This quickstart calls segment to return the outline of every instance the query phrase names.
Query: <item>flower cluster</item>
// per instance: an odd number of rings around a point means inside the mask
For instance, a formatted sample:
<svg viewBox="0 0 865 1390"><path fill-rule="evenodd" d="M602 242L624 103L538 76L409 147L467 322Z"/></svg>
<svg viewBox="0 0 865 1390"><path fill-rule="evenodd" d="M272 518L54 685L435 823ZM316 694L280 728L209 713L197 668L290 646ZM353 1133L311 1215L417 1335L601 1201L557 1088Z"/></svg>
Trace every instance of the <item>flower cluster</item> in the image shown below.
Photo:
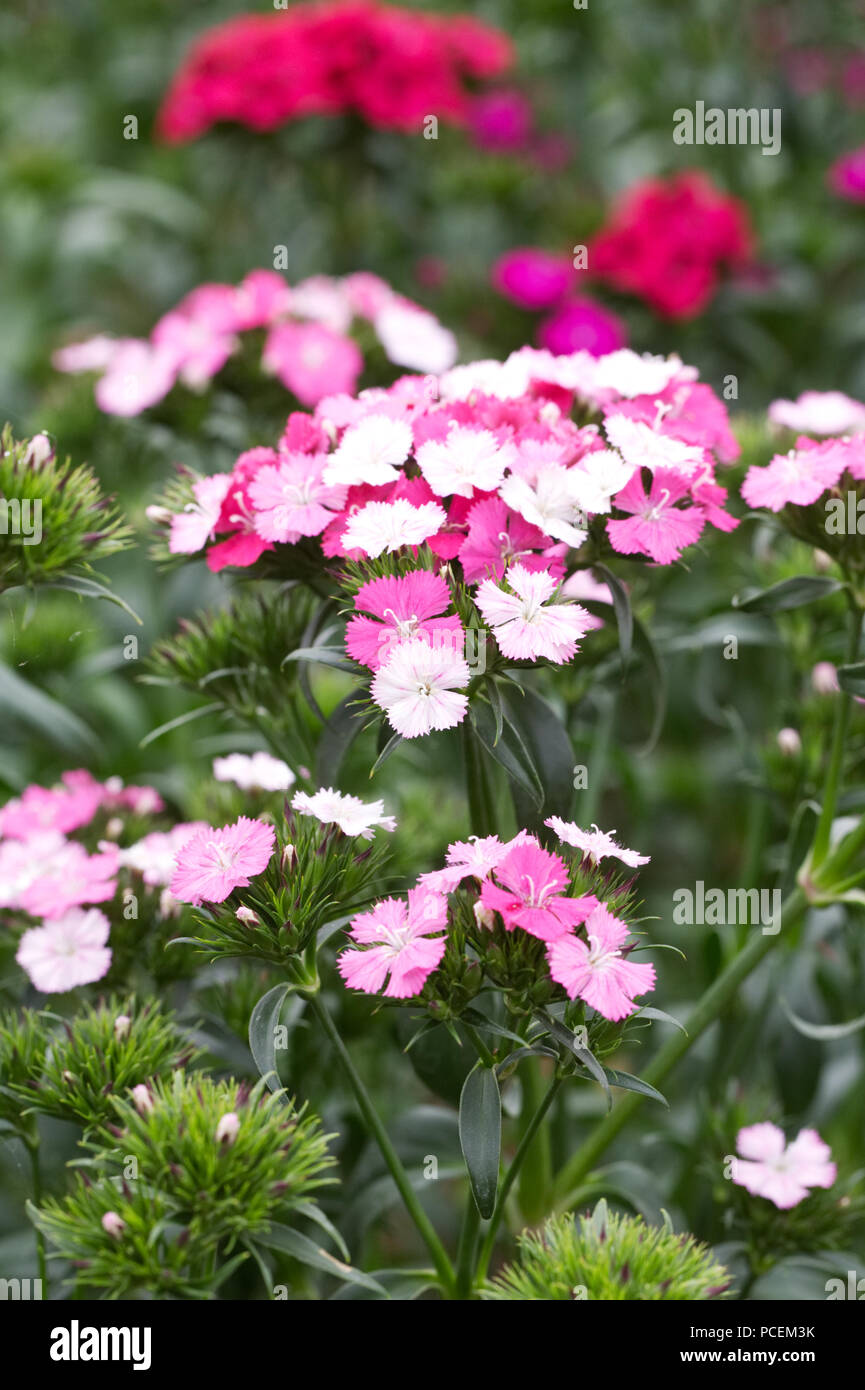
<svg viewBox="0 0 865 1390"><path fill-rule="evenodd" d="M508 251L493 265L492 282L498 292L529 311L550 311L538 327L538 343L557 356L584 350L597 358L624 346L626 339L626 328L615 315L590 299L573 292L574 271L567 258L546 252L538 248L524 247Z"/></svg>
<svg viewBox="0 0 865 1390"><path fill-rule="evenodd" d="M456 359L456 340L432 314L395 292L381 278L365 272L338 278L315 276L292 287L275 270L259 269L251 271L238 286L211 282L197 287L157 322L148 339L97 337L59 349L52 358L56 369L66 372L100 372L94 391L98 406L106 413L132 417L162 400L178 382L200 392L241 347L242 335L258 329L265 332L261 361L263 370L272 375L305 406L313 406L330 394L354 391L364 366L363 355L350 331L355 320L369 321L390 362L419 371L442 371Z"/></svg>
<svg viewBox="0 0 865 1390"><path fill-rule="evenodd" d="M703 309L718 289L721 267L743 263L749 254L751 235L744 204L720 192L701 171L686 171L666 181L649 179L629 189L613 212L609 221L588 247L588 263L591 275L622 291L637 295L664 317L675 319L692 317Z"/></svg>
<svg viewBox="0 0 865 1390"><path fill-rule="evenodd" d="M448 894L467 884L473 897L473 916L477 927L472 944L482 962L498 922L505 933L524 934L543 943L550 977L570 1000L580 999L608 1021L619 1022L636 1011L636 997L655 988L655 967L628 959L635 944L626 945L631 929L592 893L578 892L563 858L541 846L538 838L524 831L505 843L495 836L450 844L444 869L423 875L405 899L387 898L351 921L350 944L337 958L337 967L350 989L404 1000L419 995L448 949L450 916ZM645 858L620 847L594 827L594 835L554 817L547 821L564 843L579 847L587 856L613 855L633 864L648 862Z"/></svg>
<svg viewBox="0 0 865 1390"><path fill-rule="evenodd" d="M355 113L373 127L411 132L419 130L429 112L458 125L466 122L471 98L465 79L485 79L501 73L512 61L511 43L502 32L467 16L426 14L363 0L344 0L340 3L294 4L287 13L238 17L208 32L198 41L175 78L158 116L160 136L173 144L194 139L218 122L237 122L261 132L305 116Z"/></svg>

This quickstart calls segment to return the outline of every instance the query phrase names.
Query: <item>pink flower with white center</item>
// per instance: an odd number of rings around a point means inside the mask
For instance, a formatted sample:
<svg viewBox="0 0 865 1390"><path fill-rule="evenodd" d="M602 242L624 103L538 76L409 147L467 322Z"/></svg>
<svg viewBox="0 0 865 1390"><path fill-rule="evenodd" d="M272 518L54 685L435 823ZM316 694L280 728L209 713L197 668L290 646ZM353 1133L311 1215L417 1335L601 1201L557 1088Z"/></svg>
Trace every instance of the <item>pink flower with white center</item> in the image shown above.
<svg viewBox="0 0 865 1390"><path fill-rule="evenodd" d="M646 467L653 471L663 469L681 473L689 477L705 463L705 453L702 448L658 432L646 424L622 414L613 414L606 418L604 426L607 438L620 452L632 469Z"/></svg>
<svg viewBox="0 0 865 1390"><path fill-rule="evenodd" d="M570 998L580 997L600 1014L611 1021L619 1021L636 1011L635 997L653 989L655 984L655 968L649 964L638 964L625 959L621 948L629 934L628 925L614 916L604 904L597 904L585 920L587 942L572 934L565 934L552 941L547 949L551 978L564 987Z"/></svg>
<svg viewBox="0 0 865 1390"><path fill-rule="evenodd" d="M202 390L221 369L238 346L238 340L233 334L218 330L208 323L198 321L182 311L173 310L158 321L151 334L151 342L156 350L162 350L172 358L184 384L194 390Z"/></svg>
<svg viewBox="0 0 865 1390"><path fill-rule="evenodd" d="M96 982L106 974L111 964L111 950L107 947L110 925L106 916L97 909L82 910L76 907L50 923L25 931L21 938L15 958L25 971L36 989L44 993L63 993L78 986Z"/></svg>
<svg viewBox="0 0 865 1390"><path fill-rule="evenodd" d="M56 830L36 832L25 838L0 841L0 908L19 908L21 895L43 873L53 857L67 845L64 836Z"/></svg>
<svg viewBox="0 0 865 1390"><path fill-rule="evenodd" d="M371 697L385 712L392 727L406 739L457 726L464 719L468 704L467 696L461 693L469 683L471 675L467 662L448 645L433 645L421 638L414 638L398 644L378 670L371 684Z"/></svg>
<svg viewBox="0 0 865 1390"><path fill-rule="evenodd" d="M539 468L533 482L516 474L509 475L500 487L499 494L502 500L529 523L555 539L566 543L573 548L579 548L586 539L586 518L579 498L580 484L575 470L556 465Z"/></svg>
<svg viewBox="0 0 865 1390"><path fill-rule="evenodd" d="M451 368L456 359L458 349L454 335L431 314L406 301L393 300L375 316L373 323L375 331L390 361L418 372L438 374Z"/></svg>
<svg viewBox="0 0 865 1390"><path fill-rule="evenodd" d="M518 660L544 658L559 664L569 661L578 649L579 641L591 627L591 617L580 605L568 602L549 604L549 600L558 587L557 581L546 571L530 571L518 563L509 567L504 581L512 592L508 592L494 581L486 580L478 586L476 604L491 629L501 652L507 657Z"/></svg>
<svg viewBox="0 0 865 1390"><path fill-rule="evenodd" d="M396 828L396 819L384 813L384 804L381 800L365 803L360 798L326 787L312 794L297 791L292 800L292 808L301 814L313 817L324 825L336 824L345 836L373 840L376 826L392 833Z"/></svg>
<svg viewBox="0 0 865 1390"><path fill-rule="evenodd" d="M408 900L389 898L380 902L370 911L354 918L349 935L361 950L351 946L337 957L336 965L349 988L372 994L380 992L387 979L383 994L393 998L410 998L420 993L428 977L440 962L446 948L446 935L432 935L447 928L447 899L419 887L408 891Z"/></svg>
<svg viewBox="0 0 865 1390"><path fill-rule="evenodd" d="M446 522L446 513L438 503L428 502L416 507L402 498L392 503L373 501L358 509L350 518L340 540L346 550L359 550L369 557L375 557L384 552L391 553L406 546L416 546L437 533Z"/></svg>
<svg viewBox="0 0 865 1390"><path fill-rule="evenodd" d="M508 931L518 926L543 941L553 941L584 921L597 905L598 900L593 894L575 898L566 895L569 884L567 868L560 857L540 847L535 839L527 839L524 843L513 845L482 886L481 901L483 907L499 913Z"/></svg>
<svg viewBox="0 0 865 1390"><path fill-rule="evenodd" d="M154 347L146 340L126 339L118 341L105 373L95 386L94 393L97 404L104 412L125 417L135 416L164 398L175 384L177 374L176 359L171 351Z"/></svg>
<svg viewBox="0 0 865 1390"><path fill-rule="evenodd" d="M768 411L768 418L772 424L800 433L827 436L841 435L865 430L865 405L838 391L819 392L809 391L801 394L795 401L781 399L771 402Z"/></svg>
<svg viewBox="0 0 865 1390"><path fill-rule="evenodd" d="M36 785L27 786L20 798L11 799L0 811L0 836L22 839L26 839L39 832L55 831L63 835L89 824L102 804L106 789L84 770L63 773L63 785L47 788Z"/></svg>
<svg viewBox="0 0 865 1390"><path fill-rule="evenodd" d="M570 469L572 489L583 513L608 513L611 508L611 498L625 486L634 473L634 466L613 450L595 450L588 453Z"/></svg>
<svg viewBox="0 0 865 1390"><path fill-rule="evenodd" d="M491 498L474 503L468 515L468 533L458 553L466 583L473 584L484 578L500 579L511 562L517 560L526 568L548 568L555 573L553 565L544 557L536 552L548 549L552 544L551 538L529 523L517 513L510 510L500 498Z"/></svg>
<svg viewBox="0 0 865 1390"><path fill-rule="evenodd" d="M515 845L526 843L538 843L527 831L521 831L511 841L502 843L496 835L485 837L472 837L466 842L455 842L448 847L445 868L421 875L418 884L435 892L449 892L466 878L472 877L481 882L497 867Z"/></svg>
<svg viewBox="0 0 865 1390"><path fill-rule="evenodd" d="M348 298L341 283L334 278L324 275L315 275L292 286L290 305L292 314L302 318L313 320L337 333L345 333L350 326L353 314Z"/></svg>
<svg viewBox="0 0 865 1390"><path fill-rule="evenodd" d="M742 496L749 506L778 512L787 504L806 506L816 501L826 489L835 486L845 470L846 463L844 446L833 440L817 446L801 447L812 442L799 439L796 448L783 455L775 455L767 466L751 465L741 486Z"/></svg>
<svg viewBox="0 0 865 1390"><path fill-rule="evenodd" d="M296 780L296 776L286 763L266 752L260 751L250 755L237 753L213 760L213 773L216 780L233 782L243 790L279 791L288 789Z"/></svg>
<svg viewBox="0 0 865 1390"><path fill-rule="evenodd" d="M802 1129L789 1146L785 1142L784 1132L773 1123L764 1122L742 1128L737 1135L737 1149L741 1156L733 1159L731 1165L731 1179L753 1195L766 1198L781 1210L789 1210L807 1197L811 1188L830 1188L836 1180L837 1168L831 1160L831 1150L814 1129Z"/></svg>
<svg viewBox="0 0 865 1390"><path fill-rule="evenodd" d="M188 840L178 852L175 867L169 886L172 894L181 901L197 906L205 902L218 903L224 901L236 887L248 887L251 878L264 870L272 857L275 843L275 833L273 827L261 821L241 816L235 823L218 829L207 827Z"/></svg>
<svg viewBox="0 0 865 1390"><path fill-rule="evenodd" d="M464 635L460 620L456 615L440 616L451 604L451 593L444 579L428 571L413 571L401 577L387 576L372 580L363 585L355 597L355 607L360 611L347 623L346 648L352 658L376 671L400 642L418 637L433 644L446 645L459 654L463 651Z"/></svg>
<svg viewBox="0 0 865 1390"><path fill-rule="evenodd" d="M116 875L118 867L118 853L115 847L109 845L100 853L90 856L80 843L69 841L41 863L39 876L20 892L19 905L33 916L52 920L63 916L70 908L111 900L116 890Z"/></svg>
<svg viewBox="0 0 865 1390"><path fill-rule="evenodd" d="M118 865L141 874L145 884L152 887L167 886L174 872L177 854L194 836L209 828L205 822L176 823L168 832L154 831L133 844L118 851ZM108 848L107 842L101 842L100 848Z"/></svg>
<svg viewBox="0 0 865 1390"><path fill-rule="evenodd" d="M408 458L413 446L412 428L404 421L392 418L384 414L372 414L346 429L338 447L329 458L324 473L325 481L332 485L352 486L363 484L378 486L398 481L401 468Z"/></svg>
<svg viewBox="0 0 865 1390"><path fill-rule="evenodd" d="M102 334L80 342L71 344L56 350L52 357L52 365L59 371L72 374L105 370L118 349L118 341L111 336Z"/></svg>
<svg viewBox="0 0 865 1390"><path fill-rule="evenodd" d="M428 440L417 450L417 461L423 475L434 492L441 497L454 495L470 498L474 496L475 491L492 492L500 485L508 467L512 466L516 456L513 445L506 441L501 443L490 430L452 424L446 437L441 440Z"/></svg>
<svg viewBox="0 0 865 1390"><path fill-rule="evenodd" d="M172 554L189 554L201 550L212 537L231 483L231 474L219 474L199 479L193 486L194 503L189 503L183 511L172 516L170 529L169 550Z"/></svg>
<svg viewBox="0 0 865 1390"><path fill-rule="evenodd" d="M302 536L312 536L320 534L344 505L347 491L344 487L330 487L322 480L327 455L286 454L277 466L267 465L260 469L249 485L249 496L256 511L255 530L265 540L292 544Z"/></svg>
<svg viewBox="0 0 865 1390"><path fill-rule="evenodd" d="M235 326L239 329L246 330L267 325L287 312L291 303L291 291L282 276L275 271L267 269L258 269L248 273L234 292Z"/></svg>
<svg viewBox="0 0 865 1390"><path fill-rule="evenodd" d="M553 829L560 840L579 850L595 864L608 857L614 857L630 867L635 867L650 862L650 857L641 855L635 851L619 846L612 837L616 832L602 833L594 823L590 831L583 830L573 822L567 822L555 815L545 821L546 825Z"/></svg>
<svg viewBox="0 0 865 1390"><path fill-rule="evenodd" d="M648 497L638 471L615 500L615 508L634 514L626 520L615 519L607 521L607 532L613 549L622 554L643 554L660 564L669 564L678 558L683 549L698 539L706 522L701 507L678 508L675 504L689 493L689 481L682 474L660 471L654 475Z"/></svg>
<svg viewBox="0 0 865 1390"><path fill-rule="evenodd" d="M274 374L304 405L312 407L325 397L342 393L353 394L363 366L362 354L354 341L319 324L284 322L275 325L268 334L262 357L262 366Z"/></svg>

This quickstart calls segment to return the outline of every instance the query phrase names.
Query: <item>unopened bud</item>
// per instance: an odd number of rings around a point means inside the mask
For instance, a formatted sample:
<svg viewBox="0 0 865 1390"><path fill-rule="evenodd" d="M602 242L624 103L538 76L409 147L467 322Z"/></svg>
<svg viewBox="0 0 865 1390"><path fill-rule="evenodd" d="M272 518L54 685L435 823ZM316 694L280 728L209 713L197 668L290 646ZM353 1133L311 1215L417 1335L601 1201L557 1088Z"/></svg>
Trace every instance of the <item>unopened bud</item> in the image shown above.
<svg viewBox="0 0 865 1390"><path fill-rule="evenodd" d="M819 694L832 694L838 692L839 687L836 669L831 662L819 662L814 667L811 674L812 688Z"/></svg>
<svg viewBox="0 0 865 1390"><path fill-rule="evenodd" d="M124 823L122 819L118 817L113 817L107 822L105 831L106 835L109 840L117 840L123 831Z"/></svg>
<svg viewBox="0 0 865 1390"><path fill-rule="evenodd" d="M150 1113L155 1109L152 1095L149 1089L145 1084L141 1083L132 1088L131 1095L135 1106L140 1115L144 1116Z"/></svg>
<svg viewBox="0 0 865 1390"><path fill-rule="evenodd" d="M108 1211L101 1217L101 1224L106 1233L116 1239L120 1238L127 1225L120 1216L114 1211Z"/></svg>
<svg viewBox="0 0 865 1390"><path fill-rule="evenodd" d="M777 745L783 756L792 757L798 756L801 752L802 746L801 738L798 731L790 726L780 729L777 735Z"/></svg>
<svg viewBox="0 0 865 1390"><path fill-rule="evenodd" d="M122 1013L115 1019L114 1028L115 1037L118 1041L128 1036L132 1025L132 1018Z"/></svg>
<svg viewBox="0 0 865 1390"><path fill-rule="evenodd" d="M172 518L172 512L168 508L154 504L148 506L145 511L145 515L149 521L162 525L169 524Z"/></svg>
<svg viewBox="0 0 865 1390"><path fill-rule="evenodd" d="M485 906L478 900L475 904L473 910L476 922L481 928L492 929L494 922L494 915L493 911Z"/></svg>
<svg viewBox="0 0 865 1390"><path fill-rule="evenodd" d="M38 433L31 438L24 463L33 468L37 469L54 457L54 447L47 435L43 433Z"/></svg>
<svg viewBox="0 0 865 1390"><path fill-rule="evenodd" d="M216 1141L224 1146L229 1147L235 1142L240 1126L239 1116L234 1112L229 1112L221 1117L218 1123L215 1134Z"/></svg>
<svg viewBox="0 0 865 1390"><path fill-rule="evenodd" d="M257 914L253 910L246 906L241 906L237 910L235 915L238 922L245 926L252 928L260 925L260 920Z"/></svg>
<svg viewBox="0 0 865 1390"><path fill-rule="evenodd" d="M823 550L819 549L814 549L812 558L815 568L819 573L823 573L829 570L832 566L833 562L832 557Z"/></svg>
<svg viewBox="0 0 865 1390"><path fill-rule="evenodd" d="M286 869L291 869L296 857L296 852L292 843L285 844L282 854L282 866Z"/></svg>

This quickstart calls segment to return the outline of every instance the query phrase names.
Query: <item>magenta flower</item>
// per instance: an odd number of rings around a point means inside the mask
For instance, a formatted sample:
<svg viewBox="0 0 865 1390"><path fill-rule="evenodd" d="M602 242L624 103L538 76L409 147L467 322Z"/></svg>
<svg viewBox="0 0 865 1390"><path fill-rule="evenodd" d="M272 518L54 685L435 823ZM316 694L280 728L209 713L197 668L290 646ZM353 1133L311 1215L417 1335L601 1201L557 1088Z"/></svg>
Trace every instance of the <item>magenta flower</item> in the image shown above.
<svg viewBox="0 0 865 1390"><path fill-rule="evenodd" d="M600 357L624 346L627 341L627 333L620 318L588 298L573 298L564 303L539 325L538 340L541 346L556 355L567 355L583 349L595 357Z"/></svg>
<svg viewBox="0 0 865 1390"><path fill-rule="evenodd" d="M526 97L517 90L504 88L480 95L470 108L469 117L473 138L479 148L490 151L514 152L524 148L532 131L532 109Z"/></svg>
<svg viewBox="0 0 865 1390"><path fill-rule="evenodd" d="M482 887L481 903L486 908L499 913L507 930L520 927L543 941L553 941L584 921L599 902L593 894L576 898L565 896L569 883L567 868L560 857L540 847L535 840L513 846Z"/></svg>
<svg viewBox="0 0 865 1390"><path fill-rule="evenodd" d="M440 616L451 604L451 595L447 583L439 576L427 571L414 571L402 577L384 577L372 580L363 585L356 595L355 606L359 611L348 623L346 634L346 649L353 659L377 671L397 643L417 636L435 644L448 644L453 651L461 654L463 645L463 628L457 615Z"/></svg>
<svg viewBox="0 0 865 1390"><path fill-rule="evenodd" d="M197 906L204 902L217 903L224 901L235 888L249 886L251 877L265 869L273 853L275 842L275 833L273 827L261 821L241 816L234 824L218 829L208 827L194 835L177 853L176 866L169 885L171 893L181 901Z"/></svg>
<svg viewBox="0 0 865 1390"><path fill-rule="evenodd" d="M252 504L256 510L255 529L262 538L269 541L294 542L301 537L319 535L345 504L347 488L325 484L322 478L327 455L284 454L278 466L263 466L250 483L249 493Z"/></svg>
<svg viewBox="0 0 865 1390"><path fill-rule="evenodd" d="M15 957L36 988L45 993L62 993L77 986L95 982L106 974L111 964L111 950L107 947L110 925L105 915L97 909L83 910L75 907L53 922L24 931Z"/></svg>
<svg viewBox="0 0 865 1390"><path fill-rule="evenodd" d="M637 964L625 959L621 948L629 933L628 925L614 916L605 905L597 903L585 920L588 942L572 934L564 934L549 943L547 953L552 978L564 987L570 998L579 997L610 1021L618 1021L632 1014L638 1006L633 1002L636 996L654 988L655 970L651 964Z"/></svg>
<svg viewBox="0 0 865 1390"><path fill-rule="evenodd" d="M837 195L850 201L859 202L865 201L865 145L855 150L845 154L835 161L829 170L827 180L830 187Z"/></svg>
<svg viewBox="0 0 865 1390"><path fill-rule="evenodd" d="M551 307L561 299L568 289L573 273L571 264L567 257L551 254L539 248L525 247L514 249L504 254L492 268L492 284L502 295L528 310L539 310Z"/></svg>
<svg viewBox="0 0 865 1390"><path fill-rule="evenodd" d="M326 396L344 392L352 395L363 366L363 358L353 339L315 322L295 323L286 322L275 325L269 333L262 356L262 366L275 374L285 387L294 393L304 405L313 406Z"/></svg>
<svg viewBox="0 0 865 1390"><path fill-rule="evenodd" d="M519 513L511 511L500 498L491 498L476 502L468 515L468 531L458 553L466 582L472 584L484 578L501 579L508 564L517 559L525 569L547 569L558 578L562 569L561 565L556 566L537 552L546 550L554 544L551 538L523 518Z"/></svg>
<svg viewBox="0 0 865 1390"><path fill-rule="evenodd" d="M384 995L395 998L410 998L421 991L428 976L438 965L446 949L446 936L432 934L444 931L447 925L447 900L440 895L420 887L409 890L407 903L401 899L388 898L379 903L370 911L354 918L349 933L359 949L352 947L342 952L336 959L337 967L349 987L370 994L378 993L388 978Z"/></svg>
<svg viewBox="0 0 865 1390"><path fill-rule="evenodd" d="M681 474L660 468L653 476L650 491L647 497L640 473L636 473L614 500L614 507L633 514L628 520L611 519L607 523L607 531L613 549L622 554L643 554L660 564L669 564L678 558L684 548L697 540L706 524L701 507L678 508L675 504L689 493L689 480Z"/></svg>
<svg viewBox="0 0 865 1390"><path fill-rule="evenodd" d="M763 1122L740 1129L737 1138L737 1148L741 1157L734 1158L731 1165L731 1179L755 1196L765 1197L781 1210L790 1209L807 1197L812 1187L830 1188L837 1177L836 1165L831 1161L831 1150L814 1129L802 1129L790 1144L786 1146L784 1132L773 1123Z"/></svg>

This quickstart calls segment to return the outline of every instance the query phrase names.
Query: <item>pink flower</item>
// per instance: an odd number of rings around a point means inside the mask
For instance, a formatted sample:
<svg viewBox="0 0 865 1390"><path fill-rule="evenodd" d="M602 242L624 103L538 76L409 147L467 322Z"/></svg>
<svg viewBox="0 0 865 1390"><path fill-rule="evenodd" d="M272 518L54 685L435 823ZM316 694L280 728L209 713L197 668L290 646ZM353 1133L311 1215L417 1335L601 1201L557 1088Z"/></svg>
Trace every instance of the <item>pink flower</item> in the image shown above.
<svg viewBox="0 0 865 1390"><path fill-rule="evenodd" d="M224 901L235 888L249 886L251 877L263 871L271 859L275 843L274 828L261 821L241 816L234 824L218 829L209 827L199 832L184 844L177 854L176 866L169 885L173 895L181 901L197 906L205 902L218 903Z"/></svg>
<svg viewBox="0 0 865 1390"><path fill-rule="evenodd" d="M278 466L263 466L250 483L249 495L256 512L255 529L265 540L294 544L300 537L319 535L345 504L347 488L327 486L322 477L328 455L284 454Z"/></svg>
<svg viewBox="0 0 865 1390"><path fill-rule="evenodd" d="M472 104L469 115L473 138L478 147L485 150L513 152L524 148L531 133L532 125L532 109L525 96L519 90L502 88L480 96Z"/></svg>
<svg viewBox="0 0 865 1390"><path fill-rule="evenodd" d="M539 248L523 247L506 252L493 266L492 283L501 294L527 310L542 310L558 302L566 292L573 277L573 269L567 257L551 254Z"/></svg>
<svg viewBox="0 0 865 1390"><path fill-rule="evenodd" d="M801 433L830 436L865 430L865 405L838 391L819 392L809 391L803 393L794 401L783 399L773 401L768 408L768 418L773 424Z"/></svg>
<svg viewBox="0 0 865 1390"><path fill-rule="evenodd" d="M40 875L20 892L19 905L33 916L52 919L60 918L71 908L110 900L115 894L118 853L114 846L108 846L100 853L90 856L80 843L69 841L42 863Z"/></svg>
<svg viewBox="0 0 865 1390"><path fill-rule="evenodd" d="M813 1187L831 1188L837 1176L836 1166L831 1160L831 1150L814 1129L802 1129L790 1144L786 1145L783 1131L772 1123L765 1122L741 1128L737 1136L737 1148L741 1157L734 1158L731 1164L731 1179L755 1196L765 1197L781 1210L790 1209L806 1198Z"/></svg>
<svg viewBox="0 0 865 1390"><path fill-rule="evenodd" d="M635 851L619 846L612 837L616 832L605 833L598 830L597 825L593 824L591 831L583 830L573 822L567 822L556 816L552 816L545 821L546 825L553 829L561 841L577 848L596 865L603 858L614 857L630 867L635 867L650 862L650 857L641 855Z"/></svg>
<svg viewBox="0 0 865 1390"><path fill-rule="evenodd" d="M118 340L105 373L96 384L94 392L97 404L104 412L126 417L134 416L163 399L174 386L177 374L176 358L171 350L153 347L148 341L132 339Z"/></svg>
<svg viewBox="0 0 865 1390"><path fill-rule="evenodd" d="M355 607L360 611L349 621L346 632L346 649L353 659L376 671L388 657L395 644L411 638L421 638L437 644L447 643L455 653L463 650L463 628L457 615L438 616L451 606L451 593L443 578L427 571L413 571L402 577L382 577L365 583L355 596Z"/></svg>
<svg viewBox="0 0 865 1390"><path fill-rule="evenodd" d="M441 497L455 495L471 499L475 492L493 492L503 480L506 468L512 466L516 456L513 445L508 442L501 443L491 431L452 424L446 437L441 440L428 440L417 450L417 461L423 475L434 492Z"/></svg>
<svg viewBox="0 0 865 1390"><path fill-rule="evenodd" d="M304 405L313 406L326 396L343 392L353 394L363 366L362 354L353 340L317 323L286 323L278 323L270 330L262 356L262 365L274 374Z"/></svg>
<svg viewBox="0 0 865 1390"><path fill-rule="evenodd" d="M346 550L356 549L371 557L375 557L385 551L391 553L406 546L416 546L435 534L446 523L446 514L440 505L431 502L415 507L403 498L392 502L370 502L353 513L341 537L342 543Z"/></svg>
<svg viewBox="0 0 865 1390"><path fill-rule="evenodd" d="M0 811L0 836L25 839L41 831L56 831L63 835L89 824L105 799L105 788L85 770L63 773L62 785L49 788L33 785L26 788L20 798L10 800Z"/></svg>
<svg viewBox="0 0 865 1390"><path fill-rule="evenodd" d="M469 683L471 675L467 662L449 645L432 645L421 637L399 642L376 673L371 685L371 697L386 713L391 726L406 739L457 726L464 719L468 704L467 697L461 693Z"/></svg>
<svg viewBox="0 0 865 1390"><path fill-rule="evenodd" d="M178 852L197 834L209 828L205 822L176 823L168 832L154 831L135 843L118 851L118 865L141 874L144 883L151 887L167 885L172 877ZM107 847L106 841L100 847Z"/></svg>
<svg viewBox="0 0 865 1390"><path fill-rule="evenodd" d="M832 439L816 446L812 441L799 438L796 448L783 455L775 455L767 466L752 465L748 470L741 488L743 499L753 508L765 507L776 513L789 504L806 506L816 501L826 489L832 487L838 482L846 467L845 447Z"/></svg>
<svg viewBox="0 0 865 1390"><path fill-rule="evenodd" d="M597 358L624 346L627 340L627 332L622 322L617 316L588 298L573 298L564 303L539 325L538 341L542 347L557 355L568 355L583 349Z"/></svg>
<svg viewBox="0 0 865 1390"><path fill-rule="evenodd" d="M565 895L569 882L566 866L560 857L543 849L533 839L513 846L495 869L493 876L483 883L480 901L485 908L499 913L507 930L520 927L543 941L552 941L584 921L597 905L597 898L590 894L576 898Z"/></svg>
<svg viewBox="0 0 865 1390"><path fill-rule="evenodd" d="M54 830L32 832L27 838L8 839L0 842L0 908L19 908L21 895L46 871L52 860L64 851L67 843L63 835Z"/></svg>
<svg viewBox="0 0 865 1390"><path fill-rule="evenodd" d="M651 964L637 964L624 959L621 948L629 933L628 925L614 916L604 904L597 904L585 920L588 943L572 934L562 935L548 944L547 953L552 978L564 987L570 998L580 997L604 1017L617 1022L636 1011L635 996L654 988L655 970Z"/></svg>
<svg viewBox="0 0 865 1390"><path fill-rule="evenodd" d="M106 974L111 964L111 952L107 945L110 927L107 917L97 909L82 910L75 907L51 923L24 931L16 955L16 959L37 989L45 993L63 993L77 986L95 982Z"/></svg>
<svg viewBox="0 0 865 1390"><path fill-rule="evenodd" d="M853 151L845 154L835 161L829 170L827 178L830 188L838 195L850 201L859 202L865 201L865 145Z"/></svg>
<svg viewBox="0 0 865 1390"><path fill-rule="evenodd" d="M503 844L496 835L485 837L473 837L467 842L455 842L448 847L445 868L421 875L419 885L436 892L449 892L466 878L472 877L482 882L505 857L515 845L525 843L537 844L536 840L525 831L520 831L514 839Z"/></svg>
<svg viewBox="0 0 865 1390"><path fill-rule="evenodd" d="M611 519L607 523L607 531L613 549L622 554L643 554L660 564L669 564L678 558L684 548L697 540L706 522L701 507L678 508L675 504L689 492L689 480L678 473L659 469L653 477L648 498L638 471L615 500L615 508L633 514L628 520Z"/></svg>
<svg viewBox="0 0 865 1390"><path fill-rule="evenodd" d="M187 505L183 512L174 515L171 520L169 547L170 553L195 553L202 549L213 534L231 484L231 474L219 474L197 480L193 487L195 502Z"/></svg>
<svg viewBox="0 0 865 1390"><path fill-rule="evenodd" d="M354 918L349 934L361 949L349 948L336 958L337 967L349 987L367 993L378 993L389 976L384 993L387 997L408 998L420 993L429 975L439 964L446 948L446 937L431 935L445 930L447 925L447 902L444 897L420 887L408 891L408 902L390 897L379 903L371 911Z"/></svg>
<svg viewBox="0 0 865 1390"><path fill-rule="evenodd" d="M179 306L157 322L151 333L151 345L158 351L164 352L173 363L182 381L192 389L201 390L218 373L238 346L238 340L233 333L227 332L186 312Z"/></svg>
<svg viewBox="0 0 865 1390"><path fill-rule="evenodd" d="M473 584L484 578L500 579L509 563L517 559L524 568L548 568L555 574L555 567L536 552L546 550L553 544L550 538L516 512L512 512L500 498L491 498L476 502L468 514L468 533L458 552L466 583ZM558 566L559 575L563 567Z"/></svg>
<svg viewBox="0 0 865 1390"><path fill-rule="evenodd" d="M492 580L485 580L478 587L476 601L485 621L489 623L500 650L507 657L519 660L530 660L542 657L560 664L570 660L578 649L578 642L591 627L590 616L580 605L569 602L551 604L547 602L558 587L556 580L546 571L531 572L518 563L508 567L504 580L511 593Z"/></svg>
<svg viewBox="0 0 865 1390"><path fill-rule="evenodd" d="M393 816L385 814L382 800L366 803L359 798L327 787L310 794L299 791L295 793L291 803L292 809L303 815L313 817L325 825L337 825L344 835L369 840L374 838L375 828L379 826L390 833L396 829L397 822Z"/></svg>

